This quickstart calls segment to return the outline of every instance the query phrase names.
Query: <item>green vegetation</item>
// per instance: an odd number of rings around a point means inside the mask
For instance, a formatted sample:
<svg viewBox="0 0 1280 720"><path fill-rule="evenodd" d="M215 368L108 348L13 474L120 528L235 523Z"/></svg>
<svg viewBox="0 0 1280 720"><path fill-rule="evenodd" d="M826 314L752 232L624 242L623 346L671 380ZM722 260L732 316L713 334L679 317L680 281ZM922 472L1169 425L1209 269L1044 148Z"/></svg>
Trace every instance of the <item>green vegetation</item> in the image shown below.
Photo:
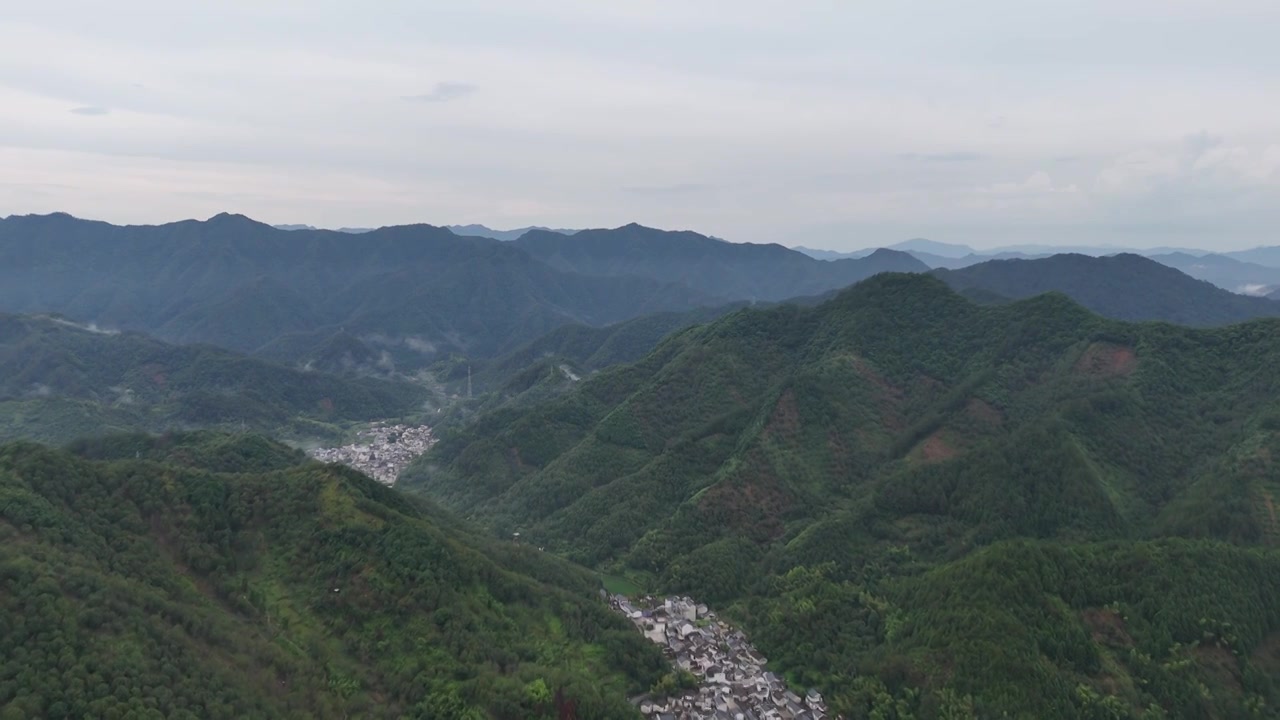
<svg viewBox="0 0 1280 720"><path fill-rule="evenodd" d="M629 596L637 596L644 592L642 587L626 577L606 574L601 576L602 585L610 594L619 594Z"/></svg>
<svg viewBox="0 0 1280 720"><path fill-rule="evenodd" d="M400 482L491 526L610 573L654 579L647 589L689 592L741 623L765 653L800 686L820 686L836 710L854 718L963 717L1273 717L1280 706L1280 619L1277 615L1280 527L1273 507L1280 490L1280 321L1263 320L1211 330L1104 320L1056 293L1007 304L977 306L929 276L881 275L818 306L741 310L710 324L675 333L639 362L601 371L561 396L528 406L501 408L446 436Z"/></svg>
<svg viewBox="0 0 1280 720"><path fill-rule="evenodd" d="M262 439L198 433L157 438L131 436L80 442L72 453L24 443L0 447L0 646L0 718L343 718L618 718L638 716L624 697L660 683L668 668L657 650L599 600L595 576L535 549L482 539L436 508L408 499L352 471L305 462L296 452Z"/></svg>
<svg viewBox="0 0 1280 720"><path fill-rule="evenodd" d="M151 430L217 426L259 430L296 438L339 438L344 425L356 421L405 416L419 411L428 394L423 388L406 383L364 378L344 378L317 372L306 372L204 346L172 346L135 333L108 334L83 328L60 318L0 315L0 440L22 438L61 443L80 436L132 430Z"/></svg>

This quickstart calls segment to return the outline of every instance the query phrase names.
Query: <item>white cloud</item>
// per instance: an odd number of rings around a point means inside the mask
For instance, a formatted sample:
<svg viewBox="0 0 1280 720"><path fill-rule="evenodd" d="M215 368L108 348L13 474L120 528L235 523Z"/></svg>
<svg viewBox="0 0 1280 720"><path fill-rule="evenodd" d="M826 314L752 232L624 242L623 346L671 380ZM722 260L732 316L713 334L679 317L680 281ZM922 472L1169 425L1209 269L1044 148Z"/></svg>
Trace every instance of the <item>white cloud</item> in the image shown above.
<svg viewBox="0 0 1280 720"><path fill-rule="evenodd" d="M279 222L362 226L411 221L596 227L629 221L697 229L731 239L815 243L800 234L834 227L829 241L850 247L931 233L939 239L983 243L994 226L1021 233L1055 226L1081 242L1123 226L1167 233L1170 218L1194 219L1203 244L1244 244L1265 232L1280 160L1280 53L1267 31L1280 20L1280 5L1250 0L1135 0L1130 3L987 0L978 5L809 2L785 9L765 1L628 4L557 0L534 4L487 0L453 6L385 0L365 10L288 0L174 7L156 0L128 0L108 6L80 0L12 8L0 33L0 205L14 212L59 209L116 220L158 221L232 210ZM697 192L636 192L648 188L698 188Z"/></svg>

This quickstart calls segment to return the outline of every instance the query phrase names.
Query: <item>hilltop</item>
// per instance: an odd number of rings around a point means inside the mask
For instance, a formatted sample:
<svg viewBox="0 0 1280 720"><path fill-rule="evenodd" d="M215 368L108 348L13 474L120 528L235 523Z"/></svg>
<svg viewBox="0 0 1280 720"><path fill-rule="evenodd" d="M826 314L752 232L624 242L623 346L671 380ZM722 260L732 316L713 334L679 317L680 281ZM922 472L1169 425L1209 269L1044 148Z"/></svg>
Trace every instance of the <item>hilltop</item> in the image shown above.
<svg viewBox="0 0 1280 720"><path fill-rule="evenodd" d="M135 333L108 332L53 316L0 315L0 441L19 437L61 443L82 435L125 430L151 430L219 426L269 431L292 437L341 437L343 423L401 416L420 411L429 394L423 388L403 382L342 377L294 369L207 346L175 346Z"/></svg>
<svg viewBox="0 0 1280 720"><path fill-rule="evenodd" d="M0 447L0 571L7 589L0 596L0 642L10 649L0 661L0 714L5 717L330 718L359 717L486 718L639 718L625 698L659 680L668 667L656 650L602 603L590 574L531 548L483 539L437 509L405 498L348 469L304 462L289 450L264 441L203 434L162 438L129 437L101 440L70 453L22 443ZM203 465L210 458L238 458L228 473Z"/></svg>
<svg viewBox="0 0 1280 720"><path fill-rule="evenodd" d="M1036 259L1017 259L989 261L954 270L934 270L933 274L957 290L978 289L1013 299L1021 299L1053 291L1064 293L1088 309L1111 318L1130 321L1156 320L1191 326L1215 326L1280 315L1280 306L1263 299L1239 295L1194 278L1154 260L1129 254L1101 257L1068 254Z"/></svg>
<svg viewBox="0 0 1280 720"><path fill-rule="evenodd" d="M688 592L739 619L766 654L802 684L817 685L843 713L901 701L927 717L968 707L981 716L1083 717L1118 703L1137 712L1160 705L1175 717L1233 715L1258 698L1277 703L1274 687L1260 680L1277 667L1269 654L1280 624L1272 605L1280 572L1280 527L1268 509L1279 490L1272 458L1280 451L1280 324L1270 319L1208 331L1102 319L1057 293L992 307L974 305L929 276L888 274L861 283L819 306L746 309L670 337L640 361L600 372L552 401L496 411L451 434L403 476L399 486L425 494L502 532L518 531L550 549L665 591ZM1159 578L1121 590L1130 567L1149 558L1196 569L1172 595ZM1194 695L1195 682L1211 688L1208 700ZM1218 662L1223 649L1236 658L1226 670Z"/></svg>

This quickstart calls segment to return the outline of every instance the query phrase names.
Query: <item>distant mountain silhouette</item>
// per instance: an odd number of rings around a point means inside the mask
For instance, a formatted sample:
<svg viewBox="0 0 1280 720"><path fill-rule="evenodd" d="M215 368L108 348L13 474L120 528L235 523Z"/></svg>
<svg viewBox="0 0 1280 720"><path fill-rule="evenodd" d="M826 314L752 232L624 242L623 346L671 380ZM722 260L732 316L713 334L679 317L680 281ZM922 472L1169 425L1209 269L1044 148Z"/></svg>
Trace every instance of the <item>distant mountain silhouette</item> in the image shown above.
<svg viewBox="0 0 1280 720"><path fill-rule="evenodd" d="M1269 246L1267 247L1259 247L1247 250L1226 252L1221 254L1234 259L1269 267L1280 268L1280 246Z"/></svg>
<svg viewBox="0 0 1280 720"><path fill-rule="evenodd" d="M1270 267L1240 260L1226 255L1212 254L1197 256L1183 253L1149 255L1151 259L1179 270L1198 279L1205 280L1229 291L1246 294L1257 294L1268 286L1280 284L1280 267Z"/></svg>
<svg viewBox="0 0 1280 720"><path fill-rule="evenodd" d="M311 225L301 224L285 224L272 226L277 229L290 231L299 230L317 230L322 229ZM374 228L342 227L335 231L353 234L359 234L369 232Z"/></svg>
<svg viewBox="0 0 1280 720"><path fill-rule="evenodd" d="M1280 315L1280 306L1266 299L1237 295L1144 257L1128 254L1097 258L1082 255L1064 254L1041 259L989 261L956 270L934 270L934 274L957 290L979 289L1012 299L1021 299L1052 291L1063 292L1085 307L1104 316L1129 321L1158 320L1193 326L1217 326L1256 318Z"/></svg>
<svg viewBox="0 0 1280 720"><path fill-rule="evenodd" d="M557 269L594 276L640 276L667 283L678 283L727 300L781 300L797 296L814 295L850 285L885 271L924 272L928 266L902 252L880 249L863 258L820 261L780 245L767 245L731 243L687 231L664 231L633 224L610 230L583 230L571 236L533 229L512 244Z"/></svg>
<svg viewBox="0 0 1280 720"><path fill-rule="evenodd" d="M922 238L916 238L886 246L890 249L908 252L921 252L943 257L956 258L977 254L978 251L966 245L953 244L934 241Z"/></svg>
<svg viewBox="0 0 1280 720"><path fill-rule="evenodd" d="M870 248L846 252L811 248L803 246L793 246L791 249L819 260L834 260L847 258L854 259L864 257L871 254L876 249Z"/></svg>
<svg viewBox="0 0 1280 720"><path fill-rule="evenodd" d="M496 230L480 224L470 224L466 225L453 225L445 226L451 231L458 235L484 237L505 241L511 241L515 240L530 230L540 230L554 232L566 235L571 235L579 231L572 229L556 229L539 226L530 226L508 230Z"/></svg>
<svg viewBox="0 0 1280 720"><path fill-rule="evenodd" d="M202 222L191 220L156 226L119 226L73 218L69 215L15 216L0 220L0 312L55 312L117 328L144 331L170 341L211 343L250 353L292 336L290 347L322 349L330 337L344 331L375 345L398 365L419 365L447 351L485 357L510 350L566 323L605 325L648 313L720 304L721 300L682 286L633 277L586 277L553 269L510 244L484 238L458 236L447 229L421 225L382 228L357 236L329 230L280 230L240 215L221 214ZM309 355L273 356L284 361L306 361Z"/></svg>

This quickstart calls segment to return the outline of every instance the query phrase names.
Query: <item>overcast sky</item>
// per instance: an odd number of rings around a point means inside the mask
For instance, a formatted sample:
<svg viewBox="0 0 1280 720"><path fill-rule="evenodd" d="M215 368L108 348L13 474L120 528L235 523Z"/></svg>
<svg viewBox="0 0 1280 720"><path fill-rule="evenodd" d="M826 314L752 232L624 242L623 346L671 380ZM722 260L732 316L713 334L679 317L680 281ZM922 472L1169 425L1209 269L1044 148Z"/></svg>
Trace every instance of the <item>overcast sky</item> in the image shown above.
<svg viewBox="0 0 1280 720"><path fill-rule="evenodd" d="M361 226L407 223L609 227L631 222L699 231L733 240L846 249L887 244L916 236L983 247L1029 242L1196 246L1219 250L1280 242L1280 3L1273 0L874 1L863 2L511 0L334 2L6 1L0 41L0 214L59 211L115 222L152 223L237 211L271 223Z"/></svg>

